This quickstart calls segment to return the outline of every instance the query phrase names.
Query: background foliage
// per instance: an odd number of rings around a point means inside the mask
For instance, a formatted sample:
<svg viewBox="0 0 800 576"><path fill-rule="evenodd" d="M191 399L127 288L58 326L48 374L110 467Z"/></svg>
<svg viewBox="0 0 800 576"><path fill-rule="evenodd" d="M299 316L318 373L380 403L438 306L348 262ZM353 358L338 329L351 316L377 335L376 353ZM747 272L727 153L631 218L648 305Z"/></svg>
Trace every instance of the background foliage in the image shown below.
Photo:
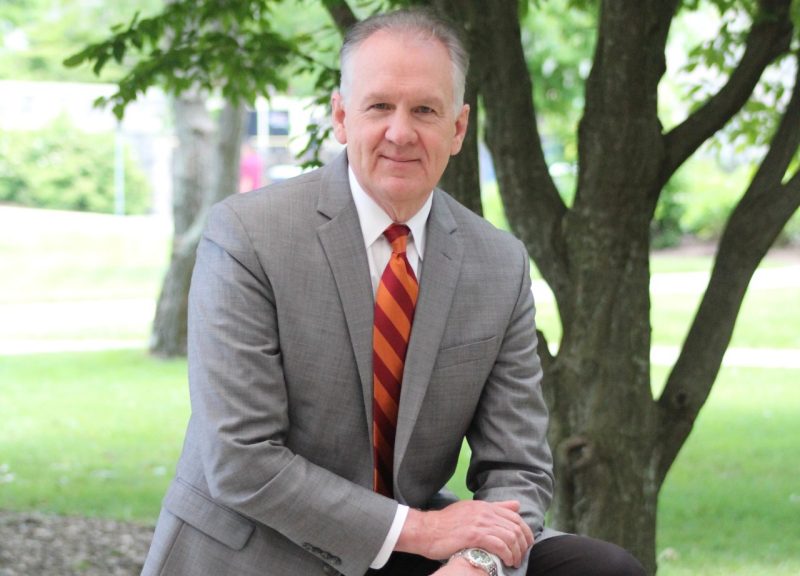
<svg viewBox="0 0 800 576"><path fill-rule="evenodd" d="M106 213L113 213L115 208L114 185L115 137L112 133L89 134L82 132L65 118L60 118L46 129L34 131L0 131L0 202L7 202L25 206ZM151 202L151 186L144 173L126 148L125 153L125 213L130 214L142 214L149 210Z"/></svg>
<svg viewBox="0 0 800 576"><path fill-rule="evenodd" d="M105 37L113 25L128 19L135 9L152 14L162 6L162 0L136 0L135 8L126 2L111 2L92 0L3 0L0 4L0 78L22 80L33 80L98 82L102 80L89 68L79 69L65 69L61 63L65 55L88 43ZM110 65L102 81L112 81L122 73L123 67Z"/></svg>

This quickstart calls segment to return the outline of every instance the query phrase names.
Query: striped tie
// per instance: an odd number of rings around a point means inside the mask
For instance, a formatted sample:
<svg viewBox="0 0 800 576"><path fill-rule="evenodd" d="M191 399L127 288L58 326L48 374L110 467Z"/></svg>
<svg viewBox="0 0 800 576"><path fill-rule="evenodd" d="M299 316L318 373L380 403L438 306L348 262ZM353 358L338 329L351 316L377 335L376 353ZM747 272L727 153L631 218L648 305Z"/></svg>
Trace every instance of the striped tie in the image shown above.
<svg viewBox="0 0 800 576"><path fill-rule="evenodd" d="M376 296L373 342L374 395L373 399L374 481L374 490L389 497L393 497L393 462L395 434L405 358L418 294L418 282L406 256L406 248L409 230L406 225L393 224L383 233L392 245L392 254L380 280Z"/></svg>

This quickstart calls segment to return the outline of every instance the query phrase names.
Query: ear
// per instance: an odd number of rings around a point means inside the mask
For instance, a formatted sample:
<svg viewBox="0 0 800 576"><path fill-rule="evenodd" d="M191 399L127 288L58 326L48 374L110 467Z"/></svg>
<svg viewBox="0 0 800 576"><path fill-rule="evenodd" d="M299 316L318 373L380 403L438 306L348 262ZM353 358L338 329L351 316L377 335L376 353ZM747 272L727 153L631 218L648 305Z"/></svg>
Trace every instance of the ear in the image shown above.
<svg viewBox="0 0 800 576"><path fill-rule="evenodd" d="M338 90L333 92L331 100L332 112L332 121L335 139L342 145L347 144L347 137L344 122L346 113L344 99L341 93Z"/></svg>
<svg viewBox="0 0 800 576"><path fill-rule="evenodd" d="M463 141L466 135L468 127L469 115L470 108L468 104L464 104L455 121L455 132L451 146L451 155L455 155L459 153L462 147Z"/></svg>

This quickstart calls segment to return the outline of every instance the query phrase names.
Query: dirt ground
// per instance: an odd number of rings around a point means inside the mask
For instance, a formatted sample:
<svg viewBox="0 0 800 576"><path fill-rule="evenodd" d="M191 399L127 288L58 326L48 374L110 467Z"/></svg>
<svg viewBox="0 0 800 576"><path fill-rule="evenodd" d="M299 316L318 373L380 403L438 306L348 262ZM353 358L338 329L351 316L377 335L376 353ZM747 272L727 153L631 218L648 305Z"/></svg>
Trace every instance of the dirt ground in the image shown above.
<svg viewBox="0 0 800 576"><path fill-rule="evenodd" d="M0 511L0 576L139 576L152 536L153 528L139 524L78 517L67 517Z"/></svg>

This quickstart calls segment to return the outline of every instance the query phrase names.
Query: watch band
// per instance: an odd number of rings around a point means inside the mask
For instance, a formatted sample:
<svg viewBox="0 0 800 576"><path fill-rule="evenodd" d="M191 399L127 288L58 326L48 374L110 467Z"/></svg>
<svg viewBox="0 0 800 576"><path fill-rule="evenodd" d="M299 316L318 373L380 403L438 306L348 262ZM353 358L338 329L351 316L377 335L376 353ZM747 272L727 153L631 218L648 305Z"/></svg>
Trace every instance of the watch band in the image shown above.
<svg viewBox="0 0 800 576"><path fill-rule="evenodd" d="M480 568L486 572L490 576L498 576L497 564L492 556L485 550L478 548L467 548L457 552L451 557L460 557L465 559L471 565L475 567Z"/></svg>

